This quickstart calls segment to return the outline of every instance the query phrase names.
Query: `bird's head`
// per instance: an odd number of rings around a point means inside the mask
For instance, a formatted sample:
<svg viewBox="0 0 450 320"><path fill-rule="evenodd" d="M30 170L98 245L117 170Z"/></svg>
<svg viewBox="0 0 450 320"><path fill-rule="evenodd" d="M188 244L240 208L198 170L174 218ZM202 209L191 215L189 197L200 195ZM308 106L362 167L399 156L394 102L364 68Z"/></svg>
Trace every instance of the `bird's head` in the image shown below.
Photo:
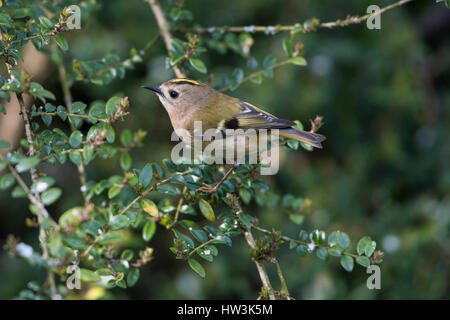
<svg viewBox="0 0 450 320"><path fill-rule="evenodd" d="M207 85L192 79L182 78L176 78L163 83L159 87L149 86L144 86L142 87L155 92L158 96L159 99L168 112L169 114L178 113L183 113L191 108L202 106L202 101L214 93L214 89L213 89Z"/></svg>

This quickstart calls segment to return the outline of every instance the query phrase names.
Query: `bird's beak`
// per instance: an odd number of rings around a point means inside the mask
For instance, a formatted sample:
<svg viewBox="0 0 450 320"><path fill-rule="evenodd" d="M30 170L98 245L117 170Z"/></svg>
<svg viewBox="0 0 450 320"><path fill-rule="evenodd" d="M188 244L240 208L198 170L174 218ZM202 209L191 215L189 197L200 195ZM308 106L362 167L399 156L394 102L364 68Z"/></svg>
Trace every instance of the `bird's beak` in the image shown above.
<svg viewBox="0 0 450 320"><path fill-rule="evenodd" d="M155 92L160 95L164 95L163 94L160 88L159 87L149 86L143 86L141 87Z"/></svg>

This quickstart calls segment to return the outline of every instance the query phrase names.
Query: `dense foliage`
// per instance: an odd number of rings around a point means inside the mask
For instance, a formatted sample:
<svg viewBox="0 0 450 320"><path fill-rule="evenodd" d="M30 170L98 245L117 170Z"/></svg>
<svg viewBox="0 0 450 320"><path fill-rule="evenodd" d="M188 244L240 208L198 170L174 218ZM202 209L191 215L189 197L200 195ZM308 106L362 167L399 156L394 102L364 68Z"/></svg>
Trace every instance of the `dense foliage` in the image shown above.
<svg viewBox="0 0 450 320"><path fill-rule="evenodd" d="M282 298L375 297L377 292L366 289L366 267L383 262L384 250L392 255L382 265L382 297L442 297L448 294L448 244L449 181L448 144L448 109L431 110L411 66L423 60L427 49L410 27L415 23L402 6L384 14L381 30L368 30L358 17L364 15L366 6L351 1L345 11L359 16L337 15L324 4L286 2L286 8L276 6L274 1L225 4L161 1L173 45L167 48L153 19L155 1L139 2L56 1L52 2L28 1L1 1L0 24L1 31L0 54L8 70L0 80L0 113L21 112L26 134L13 149L10 142L0 140L0 148L11 150L0 158L0 177L3 253L0 261L1 297L31 299L60 298L201 298ZM197 190L203 185L214 185L226 174L223 165L175 164L170 159L170 124L158 101L138 87L146 83L157 84L172 77L172 69L257 104L272 106L270 111L286 118L313 119L310 124L298 122L298 127L322 131L328 138L320 152L294 141L286 141L279 175L271 177L259 177L257 166L240 165L213 196ZM24 48L29 42L49 59L50 78L39 83L21 66ZM69 290L66 285L71 264L81 267L81 290ZM81 30L71 30L68 24L74 12L68 6L76 4L81 8ZM436 84L437 103L449 106L450 94ZM222 23L228 25L251 23L240 30L211 27ZM424 284L419 267L434 273L431 282ZM344 17L328 30L323 24L326 16L331 21ZM416 285L427 290L416 295L410 289ZM286 31L277 25L295 19ZM29 108L24 100L25 94L34 98ZM3 106L14 98L18 99L12 108ZM25 271L21 278L10 266ZM447 261L437 255L447 250Z"/></svg>

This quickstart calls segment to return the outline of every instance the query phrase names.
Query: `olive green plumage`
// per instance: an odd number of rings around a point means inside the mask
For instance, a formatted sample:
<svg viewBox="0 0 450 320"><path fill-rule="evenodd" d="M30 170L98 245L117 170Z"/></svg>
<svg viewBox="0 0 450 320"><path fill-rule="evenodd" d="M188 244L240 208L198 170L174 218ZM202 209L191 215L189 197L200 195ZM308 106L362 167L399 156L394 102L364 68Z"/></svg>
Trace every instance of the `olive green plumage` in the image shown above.
<svg viewBox="0 0 450 320"><path fill-rule="evenodd" d="M248 103L220 92L207 85L191 79L180 79L173 79L163 83L158 87L146 86L144 87L157 93L160 100L167 111L174 129L185 129L189 131L194 130L194 121L202 121L202 130L217 128L221 130L230 129L279 129L279 134L283 137L300 141L318 148L322 148L321 142L325 140L325 136L315 133L307 132L293 128L296 124L292 121L278 118Z"/></svg>

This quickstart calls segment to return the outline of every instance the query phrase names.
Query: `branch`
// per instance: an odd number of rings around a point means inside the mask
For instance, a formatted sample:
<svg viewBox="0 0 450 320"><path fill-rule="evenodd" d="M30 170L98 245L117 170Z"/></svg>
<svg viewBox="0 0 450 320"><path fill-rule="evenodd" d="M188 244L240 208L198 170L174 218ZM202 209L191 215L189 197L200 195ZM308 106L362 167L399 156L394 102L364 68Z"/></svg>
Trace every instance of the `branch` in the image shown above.
<svg viewBox="0 0 450 320"><path fill-rule="evenodd" d="M247 32L252 33L259 32L263 32L267 34L272 34L278 32L282 32L291 31L299 26L301 24L296 24L292 25L261 26L231 26L209 27L180 28L179 31L184 32L202 33L225 32ZM379 12L366 14L361 16L349 16L343 20L338 19L338 20L330 22L321 23L303 28L298 33L307 33L319 28L326 29L331 29L337 27L343 27L354 24L359 24L372 16L379 15L387 11L413 1L414 0L401 0L392 4L382 8Z"/></svg>
<svg viewBox="0 0 450 320"><path fill-rule="evenodd" d="M186 185L183 189L182 194L177 205L176 211L175 214L174 219L168 226L167 224L167 229L169 229L171 228L177 223L183 202L185 193L189 190L187 188Z"/></svg>
<svg viewBox="0 0 450 320"><path fill-rule="evenodd" d="M76 114L69 112L67 114L68 117L76 117L88 120L91 119L97 121L106 123L110 123L113 122L109 119L106 119L90 116L83 114ZM33 115L38 116L46 115L51 116L58 116L58 113L56 112L34 112ZM130 114L127 112L123 114L125 115Z"/></svg>
<svg viewBox="0 0 450 320"><path fill-rule="evenodd" d="M33 194L16 170L8 163L8 168L11 173L15 179L25 192L30 202L34 205L39 209L40 214L38 214L39 230L39 240L43 253L42 257L47 261L49 257L49 252L46 241L46 234L44 229L42 226L44 219L48 219L50 216L48 212L43 204L39 198ZM47 279L50 289L52 301L57 299L56 288L54 277L52 272L49 266L47 266ZM0 159L4 160L4 159L0 154ZM53 225L55 226L55 222Z"/></svg>
<svg viewBox="0 0 450 320"><path fill-rule="evenodd" d="M154 14L159 28L162 36L164 40L168 53L170 53L172 49L172 37L170 33L168 25L162 10L157 0L148 0L150 6ZM180 66L174 65L173 69L177 77L182 78L186 77Z"/></svg>
<svg viewBox="0 0 450 320"><path fill-rule="evenodd" d="M264 288L268 295L270 300L276 300L273 288L271 284L267 273L264 266L260 260L252 259L255 263L258 270L259 275ZM254 250L256 246L255 240L254 239L250 230L246 230L244 234L247 242L251 249Z"/></svg>
<svg viewBox="0 0 450 320"><path fill-rule="evenodd" d="M303 241L295 239L285 236L281 235L280 238L288 242L294 242L298 244L305 245L309 245L310 243ZM252 223L252 228L253 228L261 232L268 234L273 234L273 232L269 230L259 227L253 224ZM357 257L358 259L358 255L349 253L349 252L344 251L340 252L344 255L346 255L356 259ZM315 246L319 248L330 249L331 247L332 246L328 246L314 243Z"/></svg>
<svg viewBox="0 0 450 320"><path fill-rule="evenodd" d="M276 258L272 258L271 261L273 263L276 265L277 273L281 283L281 288L280 293L281 295L286 297L287 300L292 300L289 293L285 279L282 273L280 265L277 259Z"/></svg>
<svg viewBox="0 0 450 320"><path fill-rule="evenodd" d="M72 96L69 85L67 79L67 73L63 62L61 62L58 68L59 75L59 79L61 83L62 88L65 102L68 112L68 114L72 114ZM80 185L80 190L82 194L84 201L84 205L87 211L90 204L89 199L88 201L86 190L87 192L86 184L87 184L85 171L85 167L82 160L77 167L81 186ZM72 132L77 131L69 117L69 121L70 127Z"/></svg>
<svg viewBox="0 0 450 320"><path fill-rule="evenodd" d="M291 58L290 58L283 61L277 63L270 67L266 69L262 69L254 72L243 78L239 83L239 85L248 81L256 77L261 75L265 70L270 69L272 70L282 66L289 63L293 59ZM231 89L231 85L229 85L219 90L221 92L227 91Z"/></svg>
<svg viewBox="0 0 450 320"><path fill-rule="evenodd" d="M40 243L43 253L42 257L47 261L49 257L49 252L46 240L47 236L43 225L44 220L50 217L50 216L41 200L39 195L37 192L33 195L21 178L11 165L7 165L14 177L26 192L31 202L39 208L38 220L39 226L39 237ZM29 155L34 156L36 152L33 140L31 127L23 97L21 93L15 93L19 103L20 113L23 119L25 127L25 132L29 147ZM49 284L52 301L57 299L56 287L53 273L48 265L47 268L47 280ZM30 171L31 178L34 184L38 177L36 168L32 168ZM10 78L12 75L12 66L8 63L6 63L8 73Z"/></svg>
<svg viewBox="0 0 450 320"><path fill-rule="evenodd" d="M149 193L156 190L157 187L163 184L168 182L176 175L185 175L191 172L193 170L189 169L181 173L178 173L158 182L147 189L129 203L118 215L122 215L123 214L127 211L138 201L143 198Z"/></svg>
<svg viewBox="0 0 450 320"><path fill-rule="evenodd" d="M275 294L266 270L262 262L258 259L252 258L256 265L263 287L265 294L261 294L263 295L267 294L270 300L276 300ZM243 211L237 199L233 198L229 193L227 197L232 201L228 204L234 212L236 216L243 213ZM251 249L253 250L256 248L256 244L250 229L244 231L244 235L247 242Z"/></svg>

